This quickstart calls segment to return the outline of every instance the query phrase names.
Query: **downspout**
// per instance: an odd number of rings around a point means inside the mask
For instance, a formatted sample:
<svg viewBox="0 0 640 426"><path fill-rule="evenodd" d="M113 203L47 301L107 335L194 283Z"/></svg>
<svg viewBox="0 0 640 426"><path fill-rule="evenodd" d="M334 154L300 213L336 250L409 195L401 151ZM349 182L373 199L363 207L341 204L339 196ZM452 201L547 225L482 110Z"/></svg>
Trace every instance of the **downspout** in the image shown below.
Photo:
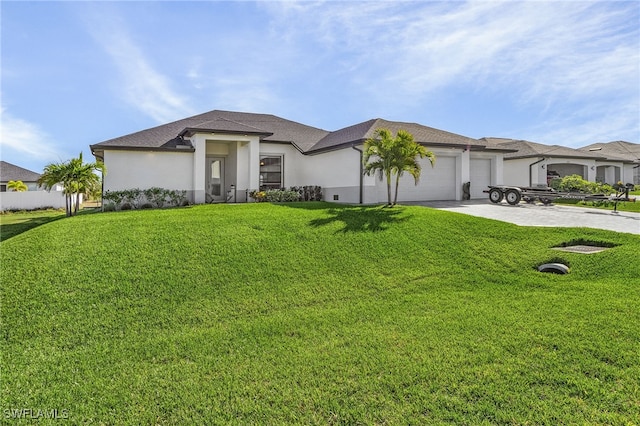
<svg viewBox="0 0 640 426"><path fill-rule="evenodd" d="M363 163L363 151L359 149L354 145L352 145L352 148L360 153L359 170L360 168L359 183L359 204L363 204L363 178L364 174Z"/></svg>
<svg viewBox="0 0 640 426"><path fill-rule="evenodd" d="M532 181L532 166L533 166L545 160L544 156L543 158L542 158L535 162L530 164L529 167L529 186L531 187L533 186Z"/></svg>

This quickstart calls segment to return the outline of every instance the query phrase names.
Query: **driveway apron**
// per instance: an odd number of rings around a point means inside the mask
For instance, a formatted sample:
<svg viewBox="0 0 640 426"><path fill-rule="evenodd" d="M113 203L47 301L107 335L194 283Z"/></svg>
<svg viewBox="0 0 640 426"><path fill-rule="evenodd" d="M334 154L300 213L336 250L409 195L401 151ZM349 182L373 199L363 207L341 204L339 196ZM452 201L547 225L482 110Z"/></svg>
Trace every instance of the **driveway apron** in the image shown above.
<svg viewBox="0 0 640 426"><path fill-rule="evenodd" d="M625 233L640 234L640 213L628 212L615 212L607 210L569 206L532 204L521 203L515 207L504 202L495 205L487 200L473 200L471 201L461 201L408 202L402 204L421 205L443 210L450 211L507 222L522 226L559 227L584 227L608 230Z"/></svg>

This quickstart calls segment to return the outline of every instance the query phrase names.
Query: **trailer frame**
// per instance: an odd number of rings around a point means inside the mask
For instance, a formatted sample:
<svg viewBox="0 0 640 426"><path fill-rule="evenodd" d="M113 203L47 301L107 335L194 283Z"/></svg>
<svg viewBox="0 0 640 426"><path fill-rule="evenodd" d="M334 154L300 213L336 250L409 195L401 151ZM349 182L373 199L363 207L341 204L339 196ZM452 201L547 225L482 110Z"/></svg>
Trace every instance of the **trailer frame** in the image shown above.
<svg viewBox="0 0 640 426"><path fill-rule="evenodd" d="M614 201L614 211L617 211L617 206L618 202L636 200L629 197L629 191L632 185L628 184L617 189L615 194L597 194L574 192L561 192L549 187L525 187L498 185L491 185L487 187L490 188L482 192L488 193L490 202L497 204L504 200L510 205L516 206L522 201L532 204L537 200L547 206L557 199L573 199L583 201Z"/></svg>

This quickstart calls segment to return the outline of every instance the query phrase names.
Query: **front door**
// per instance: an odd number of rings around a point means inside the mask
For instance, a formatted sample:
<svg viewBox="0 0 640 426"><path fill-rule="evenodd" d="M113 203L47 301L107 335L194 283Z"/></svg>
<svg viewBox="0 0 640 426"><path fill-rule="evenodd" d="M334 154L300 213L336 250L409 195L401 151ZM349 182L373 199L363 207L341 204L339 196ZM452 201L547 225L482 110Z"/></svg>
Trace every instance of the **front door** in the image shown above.
<svg viewBox="0 0 640 426"><path fill-rule="evenodd" d="M206 182L206 202L215 202L224 201L225 197L224 182L224 158L220 157L208 157L206 171L207 175Z"/></svg>

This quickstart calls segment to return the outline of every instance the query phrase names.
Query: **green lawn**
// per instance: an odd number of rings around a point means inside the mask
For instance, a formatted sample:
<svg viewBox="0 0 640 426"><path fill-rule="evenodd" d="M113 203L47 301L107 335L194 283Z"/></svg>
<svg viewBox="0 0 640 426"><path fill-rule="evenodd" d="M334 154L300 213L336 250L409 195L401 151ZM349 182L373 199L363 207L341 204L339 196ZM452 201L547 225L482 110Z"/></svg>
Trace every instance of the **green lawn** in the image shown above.
<svg viewBox="0 0 640 426"><path fill-rule="evenodd" d="M5 420L14 409L59 410L71 423L132 424L636 424L640 418L640 282L638 278L639 236L589 229L528 228L422 207L353 207L323 203L202 205L188 208L89 214L53 221L1 242L2 283L0 407ZM616 247L591 255L560 252L551 248L573 240L602 242ZM572 266L569 275L541 274L535 266L556 259Z"/></svg>
<svg viewBox="0 0 640 426"><path fill-rule="evenodd" d="M636 212L640 212L640 197L635 197L639 200L636 202L618 202L617 207L614 202L587 201L583 201L567 199L560 199L554 200L554 204L569 205L574 205L580 207L584 207L600 209L613 211L615 207L615 209L619 211ZM633 198L635 196L630 196Z"/></svg>
<svg viewBox="0 0 640 426"><path fill-rule="evenodd" d="M0 241L3 241L21 233L49 222L66 217L64 210L37 210L39 211L23 212L13 212L0 214Z"/></svg>

